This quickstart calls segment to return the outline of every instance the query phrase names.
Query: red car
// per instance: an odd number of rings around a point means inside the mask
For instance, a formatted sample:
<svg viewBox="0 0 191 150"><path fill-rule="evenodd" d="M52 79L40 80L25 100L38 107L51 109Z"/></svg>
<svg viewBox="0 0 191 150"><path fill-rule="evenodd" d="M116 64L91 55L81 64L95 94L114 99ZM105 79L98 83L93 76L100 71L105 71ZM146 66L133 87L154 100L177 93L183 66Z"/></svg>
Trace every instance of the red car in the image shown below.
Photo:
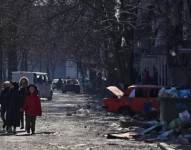
<svg viewBox="0 0 191 150"><path fill-rule="evenodd" d="M129 86L127 90L123 91L118 88L114 86L107 87L108 90L111 91L114 95L113 97L109 98L104 98L103 102L104 104L104 106L108 112L117 112L121 113L126 114L141 112L147 111L149 109L157 109L159 105L158 101L157 100L158 93L161 87L153 85L131 85L133 86Z"/></svg>

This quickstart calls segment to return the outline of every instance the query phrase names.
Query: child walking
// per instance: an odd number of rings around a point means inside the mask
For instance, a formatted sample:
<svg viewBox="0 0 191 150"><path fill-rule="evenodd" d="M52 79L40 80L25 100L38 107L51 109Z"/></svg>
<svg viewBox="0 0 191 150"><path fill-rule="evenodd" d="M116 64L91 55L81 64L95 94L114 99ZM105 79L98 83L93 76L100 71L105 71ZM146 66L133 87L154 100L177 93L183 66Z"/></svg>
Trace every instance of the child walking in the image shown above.
<svg viewBox="0 0 191 150"><path fill-rule="evenodd" d="M29 135L31 130L32 134L35 134L35 128L36 118L37 116L41 116L42 112L41 107L40 99L38 95L38 91L36 86L34 85L29 85L28 89L28 93L29 92L27 96L24 104L24 108L23 108L25 113L26 123L26 130Z"/></svg>

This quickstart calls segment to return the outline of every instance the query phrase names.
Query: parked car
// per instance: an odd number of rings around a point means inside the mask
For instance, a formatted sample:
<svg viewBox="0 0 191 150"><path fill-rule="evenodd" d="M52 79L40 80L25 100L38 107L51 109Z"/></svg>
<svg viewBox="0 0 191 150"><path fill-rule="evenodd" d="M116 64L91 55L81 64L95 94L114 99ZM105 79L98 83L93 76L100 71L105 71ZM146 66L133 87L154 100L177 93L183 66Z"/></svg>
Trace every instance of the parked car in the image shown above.
<svg viewBox="0 0 191 150"><path fill-rule="evenodd" d="M51 85L53 90L56 89L56 85L59 79L53 79L52 81L52 85Z"/></svg>
<svg viewBox="0 0 191 150"><path fill-rule="evenodd" d="M70 91L71 92L80 93L80 84L78 79L64 79L62 88L62 92L64 93Z"/></svg>
<svg viewBox="0 0 191 150"><path fill-rule="evenodd" d="M52 85L51 86L54 91L54 89L61 90L62 88L63 82L64 80L60 78L58 79L53 79L52 81Z"/></svg>
<svg viewBox="0 0 191 150"><path fill-rule="evenodd" d="M118 88L114 86L107 87L107 89L113 93L114 94L113 97L105 98L104 97L103 102L104 106L108 112L118 112L124 114L132 114L140 112L144 112L145 107L147 107L149 103L152 108L153 109L157 109L159 105L158 101L157 100L158 93L161 87L153 85L131 85L133 86L129 86L128 89L123 91Z"/></svg>
<svg viewBox="0 0 191 150"><path fill-rule="evenodd" d="M52 100L53 92L51 86L51 84L48 77L47 73L41 72L35 72L19 71L14 71L16 72L12 72L12 81L19 82L20 79L24 77L28 78L29 80L29 84L35 84L37 87L39 92L39 96L42 98L47 98L48 100Z"/></svg>

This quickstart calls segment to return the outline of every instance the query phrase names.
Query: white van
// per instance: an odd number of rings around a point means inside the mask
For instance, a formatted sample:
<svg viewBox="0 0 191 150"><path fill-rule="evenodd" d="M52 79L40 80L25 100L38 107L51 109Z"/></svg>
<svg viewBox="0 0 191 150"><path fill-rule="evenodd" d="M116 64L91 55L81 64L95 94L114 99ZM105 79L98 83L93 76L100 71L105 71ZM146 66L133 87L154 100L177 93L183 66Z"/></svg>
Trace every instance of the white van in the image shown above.
<svg viewBox="0 0 191 150"><path fill-rule="evenodd" d="M23 77L27 77L29 80L29 84L33 84L36 85L39 91L39 96L42 98L47 98L48 100L52 100L52 97L53 93L51 87L51 83L50 85L47 73L39 72L35 72L19 71L14 71L16 72L12 72L12 81L19 82L19 80Z"/></svg>

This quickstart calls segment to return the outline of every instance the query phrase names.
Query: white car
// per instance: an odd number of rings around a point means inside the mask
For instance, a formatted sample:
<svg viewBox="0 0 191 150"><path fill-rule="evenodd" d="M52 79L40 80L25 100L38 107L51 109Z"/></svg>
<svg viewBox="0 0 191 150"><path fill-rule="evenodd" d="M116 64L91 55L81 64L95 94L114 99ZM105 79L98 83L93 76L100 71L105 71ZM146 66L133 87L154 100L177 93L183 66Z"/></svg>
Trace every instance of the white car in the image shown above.
<svg viewBox="0 0 191 150"><path fill-rule="evenodd" d="M28 78L29 80L29 84L33 84L37 86L39 92L39 96L42 98L47 98L48 100L52 100L52 96L53 94L52 90L51 85L49 82L48 76L47 73L39 72L35 72L19 71L15 71L17 72L12 72L12 81L19 82L20 79L24 77Z"/></svg>

